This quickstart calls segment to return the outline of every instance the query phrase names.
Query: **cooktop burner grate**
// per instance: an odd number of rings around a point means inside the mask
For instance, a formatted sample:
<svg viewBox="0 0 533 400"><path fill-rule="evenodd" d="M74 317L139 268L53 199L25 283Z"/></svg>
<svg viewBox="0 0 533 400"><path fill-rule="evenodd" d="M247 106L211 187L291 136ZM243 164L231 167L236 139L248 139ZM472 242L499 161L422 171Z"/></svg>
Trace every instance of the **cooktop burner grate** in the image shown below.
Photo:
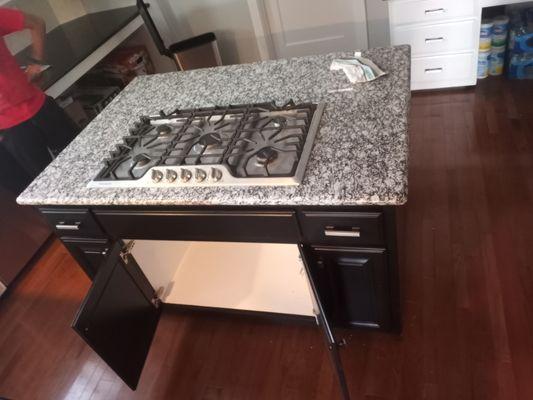
<svg viewBox="0 0 533 400"><path fill-rule="evenodd" d="M174 186L181 184L198 185L225 184L298 184L304 168L310 151L324 105L307 103L298 105L290 101L280 107L273 103L265 103L181 110L177 109L167 114L162 112L157 116L140 118L129 131L129 133L104 162L104 167L89 186L114 186L112 182L137 181L137 184L122 184L118 186L146 186L170 184ZM292 178L287 181L267 181L260 178Z"/></svg>

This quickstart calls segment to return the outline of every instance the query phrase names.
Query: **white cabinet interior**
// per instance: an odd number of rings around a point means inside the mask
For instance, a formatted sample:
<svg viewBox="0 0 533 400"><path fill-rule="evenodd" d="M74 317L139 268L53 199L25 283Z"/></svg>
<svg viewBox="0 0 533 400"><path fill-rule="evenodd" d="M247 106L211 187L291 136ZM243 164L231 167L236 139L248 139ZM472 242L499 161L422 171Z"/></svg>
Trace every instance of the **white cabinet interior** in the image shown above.
<svg viewBox="0 0 533 400"><path fill-rule="evenodd" d="M132 253L154 289L163 288L162 300L166 303L269 312L310 316L314 315L312 302L304 268L300 259L297 246L293 244L207 242L153 241L136 240Z"/></svg>

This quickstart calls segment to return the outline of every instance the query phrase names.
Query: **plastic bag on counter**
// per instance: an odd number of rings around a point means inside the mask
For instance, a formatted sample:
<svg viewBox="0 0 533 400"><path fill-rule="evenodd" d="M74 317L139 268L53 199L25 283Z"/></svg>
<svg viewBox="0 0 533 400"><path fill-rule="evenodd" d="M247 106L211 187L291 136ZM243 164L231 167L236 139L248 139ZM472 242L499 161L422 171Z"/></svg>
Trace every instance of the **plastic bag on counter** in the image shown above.
<svg viewBox="0 0 533 400"><path fill-rule="evenodd" d="M375 63L368 59L361 56L361 52L355 52L354 57L352 58L342 58L333 60L329 70L343 70L348 79L352 83L357 83L373 81L381 76L388 74L380 69Z"/></svg>

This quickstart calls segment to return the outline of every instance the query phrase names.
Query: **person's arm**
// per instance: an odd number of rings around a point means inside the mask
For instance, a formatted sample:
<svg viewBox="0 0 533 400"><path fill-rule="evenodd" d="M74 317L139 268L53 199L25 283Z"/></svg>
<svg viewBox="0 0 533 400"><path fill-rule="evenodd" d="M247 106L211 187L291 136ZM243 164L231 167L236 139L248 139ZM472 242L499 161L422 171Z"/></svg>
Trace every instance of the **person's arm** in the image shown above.
<svg viewBox="0 0 533 400"><path fill-rule="evenodd" d="M32 80L42 73L41 67L38 63L44 60L44 48L46 29L45 21L41 18L30 14L24 13L24 27L30 31L32 43L32 57L37 63L30 63L26 68L25 72L29 79Z"/></svg>
<svg viewBox="0 0 533 400"><path fill-rule="evenodd" d="M41 62L44 58L44 42L46 31L46 26L44 21L42 18L29 14L24 13L25 27L30 31L32 43L32 57L36 60Z"/></svg>

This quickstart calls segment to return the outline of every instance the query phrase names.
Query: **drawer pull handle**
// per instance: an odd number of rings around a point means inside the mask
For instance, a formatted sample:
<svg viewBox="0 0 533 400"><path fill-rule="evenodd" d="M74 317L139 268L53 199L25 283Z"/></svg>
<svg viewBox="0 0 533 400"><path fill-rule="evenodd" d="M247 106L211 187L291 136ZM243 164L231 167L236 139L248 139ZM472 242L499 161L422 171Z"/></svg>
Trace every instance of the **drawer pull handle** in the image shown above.
<svg viewBox="0 0 533 400"><path fill-rule="evenodd" d="M324 235L330 237L350 237L359 238L361 235L359 228L354 228L351 230L337 230L329 228L330 229L326 228L324 231Z"/></svg>
<svg viewBox="0 0 533 400"><path fill-rule="evenodd" d="M446 9L444 8L437 8L435 9L426 9L425 12L426 15L430 15L441 14L446 12Z"/></svg>
<svg viewBox="0 0 533 400"><path fill-rule="evenodd" d="M81 222L77 222L73 224L68 224L60 223L55 225L55 227L57 230L61 230L76 231L80 230L80 228Z"/></svg>
<svg viewBox="0 0 533 400"><path fill-rule="evenodd" d="M87 250L83 252L86 254L92 254L106 256L108 251L107 249L101 251L93 250Z"/></svg>
<svg viewBox="0 0 533 400"><path fill-rule="evenodd" d="M444 37L436 37L434 38L426 38L425 41L426 45L428 43L433 43L440 42L444 41Z"/></svg>
<svg viewBox="0 0 533 400"><path fill-rule="evenodd" d="M425 73L430 74L440 73L443 72L443 68L441 67L437 67L439 68L429 68L425 69Z"/></svg>

